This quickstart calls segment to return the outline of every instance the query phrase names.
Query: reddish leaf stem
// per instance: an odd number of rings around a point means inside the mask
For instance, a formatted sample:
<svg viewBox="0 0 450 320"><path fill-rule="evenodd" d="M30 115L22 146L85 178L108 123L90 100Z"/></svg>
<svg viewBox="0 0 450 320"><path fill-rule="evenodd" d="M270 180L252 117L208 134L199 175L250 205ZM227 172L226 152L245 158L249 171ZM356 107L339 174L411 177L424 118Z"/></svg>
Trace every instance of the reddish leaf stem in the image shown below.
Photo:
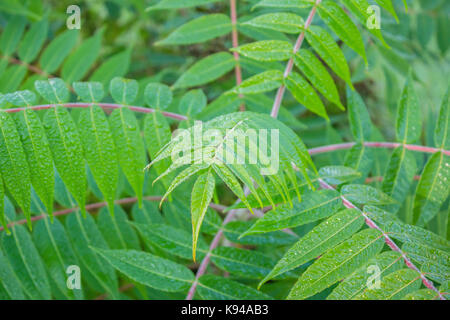
<svg viewBox="0 0 450 320"><path fill-rule="evenodd" d="M362 215L365 219L366 224L371 228L377 230L381 232L384 238L387 245L394 251L400 253L406 265L411 269L419 273L421 279L423 283L427 288L432 290L436 292L441 300L446 300L442 293L438 290L430 280L426 278L424 274L417 268L412 261L408 258L406 253L401 250L398 246L378 225L371 219L367 216L365 212L360 209L343 196L341 196L342 201L345 207L358 210ZM319 182L322 188L326 189L335 190L335 188L327 183L323 180L319 178Z"/></svg>
<svg viewBox="0 0 450 320"><path fill-rule="evenodd" d="M232 44L233 48L237 48L239 45L237 27L237 19L236 0L230 0L230 13L232 25ZM239 61L240 57L238 52L234 51L233 54L234 58L236 62L235 68L236 86L239 86L242 82L242 74L240 65ZM240 111L245 111L245 106L243 102L240 106ZM238 97L243 98L242 94Z"/></svg>
<svg viewBox="0 0 450 320"><path fill-rule="evenodd" d="M301 47L305 37L305 33L311 24L316 12L316 7L320 4L322 0L316 0L315 4L311 10L305 23L303 31L300 34L293 48L293 55L289 60L285 69L284 74L284 78L287 78L291 72L294 64L294 55L298 52ZM272 109L271 114L272 118L277 118L278 114L284 95L285 90L285 86L283 83L279 88L276 95Z"/></svg>

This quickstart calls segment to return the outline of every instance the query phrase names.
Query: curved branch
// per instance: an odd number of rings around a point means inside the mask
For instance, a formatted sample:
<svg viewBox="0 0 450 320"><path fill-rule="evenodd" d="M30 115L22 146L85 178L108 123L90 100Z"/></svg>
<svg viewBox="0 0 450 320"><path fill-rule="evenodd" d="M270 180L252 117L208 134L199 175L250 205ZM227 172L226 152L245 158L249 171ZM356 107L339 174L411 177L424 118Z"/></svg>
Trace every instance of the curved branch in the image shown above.
<svg viewBox="0 0 450 320"><path fill-rule="evenodd" d="M42 110L49 109L59 106L70 108L85 108L89 107L93 105L97 105L103 109L118 109L124 107L124 106L120 104L110 103L96 103L93 102L89 103L75 103L53 104L39 105L27 107L23 107L8 109L3 110L9 113L13 113L22 111L26 109L38 110ZM189 117L175 113L163 111L161 113L166 117L178 120L187 120ZM155 109L136 106L127 106L131 110L140 113L151 113L155 112Z"/></svg>
<svg viewBox="0 0 450 320"><path fill-rule="evenodd" d="M441 300L446 300L442 293L438 290L430 280L425 277L425 276L414 264L407 256L389 236L371 219L360 209L343 196L340 196L345 207L358 210L362 215L365 219L367 226L368 226L381 232L384 238L387 245L394 251L400 253L407 267L419 273L421 279L423 283L427 288L432 290L436 292ZM328 184L323 180L319 178L319 182L322 188L326 189L335 190L332 186Z"/></svg>

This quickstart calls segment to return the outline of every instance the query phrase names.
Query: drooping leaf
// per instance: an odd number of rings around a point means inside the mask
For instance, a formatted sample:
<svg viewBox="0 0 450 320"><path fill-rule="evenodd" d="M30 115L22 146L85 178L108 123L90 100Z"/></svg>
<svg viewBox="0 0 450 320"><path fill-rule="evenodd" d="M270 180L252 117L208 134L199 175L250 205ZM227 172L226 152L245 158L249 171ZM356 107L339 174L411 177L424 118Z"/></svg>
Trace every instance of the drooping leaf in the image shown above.
<svg viewBox="0 0 450 320"><path fill-rule="evenodd" d="M79 115L79 125L82 129L80 135L83 146L84 154L90 169L99 188L108 204L111 215L114 213L114 202L119 176L117 154L113 139L107 119L102 109L97 106L93 106L81 111Z"/></svg>
<svg viewBox="0 0 450 320"><path fill-rule="evenodd" d="M197 241L199 236L200 230L206 211L211 200L214 192L215 186L215 179L210 169L208 172L204 173L198 177L193 187L191 197L191 210L192 220L193 246L193 258L195 262L195 254L197 245Z"/></svg>
<svg viewBox="0 0 450 320"><path fill-rule="evenodd" d="M27 157L30 173L31 182L34 189L47 210L47 212L52 218L53 214L54 175L53 160L50 147L44 128L38 115L30 109L27 109L22 112L18 113L16 120L17 129L21 137L22 144Z"/></svg>
<svg viewBox="0 0 450 320"><path fill-rule="evenodd" d="M28 298L33 299L51 299L50 285L47 277L46 270L42 261L29 233L21 226L15 226L12 231L12 235L2 234L2 247L14 273L16 278L20 281L22 289Z"/></svg>
<svg viewBox="0 0 450 320"><path fill-rule="evenodd" d="M83 149L78 130L74 122L67 109L59 106L47 111L44 117L43 123L47 136L50 148L52 152L54 164L67 188L76 200L84 216L85 213L85 206L87 186L87 179Z"/></svg>
<svg viewBox="0 0 450 320"><path fill-rule="evenodd" d="M122 107L113 111L109 118L110 128L117 151L119 163L127 179L130 183L138 199L139 205L140 207L142 203L144 176L144 169L146 161L145 150L143 140L140 135L139 125L135 116L130 109L126 107Z"/></svg>
<svg viewBox="0 0 450 320"><path fill-rule="evenodd" d="M1 175L7 189L13 196L19 205L25 215L30 229L32 228L30 217L30 203L31 199L30 190L31 185L30 171L26 156L22 145L19 133L16 128L14 121L10 115L4 111L0 111L0 169Z"/></svg>

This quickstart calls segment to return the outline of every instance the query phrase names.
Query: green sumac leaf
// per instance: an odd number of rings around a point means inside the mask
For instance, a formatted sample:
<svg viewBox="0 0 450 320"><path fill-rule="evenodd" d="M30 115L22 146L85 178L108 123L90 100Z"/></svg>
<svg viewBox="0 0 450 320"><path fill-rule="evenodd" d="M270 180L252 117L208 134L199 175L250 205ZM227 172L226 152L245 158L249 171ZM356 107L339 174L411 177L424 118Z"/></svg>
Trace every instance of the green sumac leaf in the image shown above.
<svg viewBox="0 0 450 320"><path fill-rule="evenodd" d="M422 117L417 97L413 85L412 73L410 73L402 92L398 105L396 125L396 134L397 140L405 144L417 141L420 137L422 130Z"/></svg>
<svg viewBox="0 0 450 320"><path fill-rule="evenodd" d="M159 45L166 45L181 44L185 45L188 44L201 43L214 38L227 34L232 31L231 20L227 15L221 14L208 14L195 19L181 26L174 31L165 39L156 43Z"/></svg>
<svg viewBox="0 0 450 320"><path fill-rule="evenodd" d="M423 171L416 190L414 201L414 225L423 226L435 217L442 205L449 195L448 181L450 180L450 166L449 162L450 157L441 152L437 152L430 157Z"/></svg>
<svg viewBox="0 0 450 320"><path fill-rule="evenodd" d="M21 225L13 227L12 235L3 234L1 243L5 253L11 265L13 271L16 277L19 281L24 292L29 299L51 299L50 285L47 277L46 270L42 261L29 233Z"/></svg>
<svg viewBox="0 0 450 320"><path fill-rule="evenodd" d="M97 58L100 52L101 46L102 37L104 29L100 29L96 34L88 39L83 41L81 45L69 56L63 65L61 72L61 76L67 83L71 83L79 80L83 78L87 73Z"/></svg>
<svg viewBox="0 0 450 320"><path fill-rule="evenodd" d="M398 24L399 20L397 16L396 12L393 5L392 0L375 0L379 5L385 9L396 19L396 20Z"/></svg>
<svg viewBox="0 0 450 320"><path fill-rule="evenodd" d="M329 119L324 106L320 98L316 92L310 84L301 76L297 73L293 72L286 78L286 88L290 91L297 101L306 107L306 108L324 118L328 120Z"/></svg>
<svg viewBox="0 0 450 320"><path fill-rule="evenodd" d="M278 12L276 13L272 13L261 15L246 22L242 25L248 25L252 26L256 28L264 28L291 34L299 34L303 29L304 25L304 21L302 17L298 15L291 13Z"/></svg>
<svg viewBox="0 0 450 320"><path fill-rule="evenodd" d="M185 259L192 260L192 235L188 232L182 229L173 227L166 224L158 223L145 224L139 223L133 223L132 225L138 230L143 239L151 245L158 247L171 254ZM208 246L201 237L198 240L197 256L202 260L208 251Z"/></svg>
<svg viewBox="0 0 450 320"><path fill-rule="evenodd" d="M101 209L98 215L97 224L99 229L108 245L112 249L134 249L139 250L140 248L139 240L136 233L128 223L128 219L127 214L120 206L116 205L114 211L115 212L114 216L110 215L106 208Z"/></svg>
<svg viewBox="0 0 450 320"><path fill-rule="evenodd" d="M177 79L174 85L175 88L188 88L203 85L211 82L223 76L235 67L236 63L235 58L230 54L226 52L220 52L208 56L200 60L193 65Z"/></svg>
<svg viewBox="0 0 450 320"><path fill-rule="evenodd" d="M10 19L9 19L7 24L4 28L2 34L0 38L0 50L4 56L8 56L14 53L19 43L24 31L27 24L27 19L19 16L14 16Z"/></svg>
<svg viewBox="0 0 450 320"><path fill-rule="evenodd" d="M283 79L283 73L278 70L269 70L256 75L249 78L243 81L239 86L235 88L232 92L239 94L253 94L270 91L275 89L279 87L282 83Z"/></svg>
<svg viewBox="0 0 450 320"><path fill-rule="evenodd" d="M378 230L372 229L366 229L356 234L351 238L331 249L312 264L301 276L290 292L288 298L292 300L304 299L313 295L325 289L349 275L357 269L369 259L381 251L384 244L382 235Z"/></svg>
<svg viewBox="0 0 450 320"><path fill-rule="evenodd" d="M203 91L199 89L195 89L187 92L188 93L184 94L179 103L178 108L181 113L189 117L193 116L199 113L206 107L207 103L207 98Z"/></svg>
<svg viewBox="0 0 450 320"><path fill-rule="evenodd" d="M214 275L203 275L199 280L197 290L198 295L205 300L243 300L241 299L250 300L265 300L272 299L271 297L259 291L235 281Z"/></svg>
<svg viewBox="0 0 450 320"><path fill-rule="evenodd" d="M48 214L52 217L54 188L54 175L53 160L48 140L43 126L37 113L29 109L27 109L22 112L18 113L16 120L17 128L21 137L22 143L28 162L30 173L31 182L35 191L45 206Z"/></svg>
<svg viewBox="0 0 450 320"><path fill-rule="evenodd" d="M30 205L31 197L30 190L31 184L30 171L26 156L21 141L20 136L17 130L14 121L10 115L4 111L0 111L0 169L1 175L6 187L20 206L27 219L29 228L31 229L30 210Z"/></svg>
<svg viewBox="0 0 450 320"><path fill-rule="evenodd" d="M65 223L66 230L80 263L80 267L83 272L83 278L90 288L100 292L106 292L114 299L118 299L118 284L117 277L113 268L108 264L106 260L93 250L91 247L107 249L108 247L106 242L102 236L92 216L88 214L84 220L78 212L74 212L67 217Z"/></svg>
<svg viewBox="0 0 450 320"><path fill-rule="evenodd" d="M361 173L361 177L360 180L364 181L371 169L373 164L373 154L372 150L367 147L363 144L357 143L349 150L344 161L344 165L353 168L357 171Z"/></svg>
<svg viewBox="0 0 450 320"><path fill-rule="evenodd" d="M98 67L89 79L91 81L96 81L100 82L105 85L115 77L120 77L125 76L128 71L130 63L132 49L128 48L122 52L120 52L110 57Z"/></svg>
<svg viewBox="0 0 450 320"><path fill-rule="evenodd" d="M293 208L288 204L281 205L265 214L262 218L258 219L255 224L242 235L242 237L254 234L280 230L288 228L294 227L312 222L325 218L335 213L342 205L339 195L335 190L321 190L314 192L309 192L304 194L302 203L297 200L293 200Z"/></svg>
<svg viewBox="0 0 450 320"><path fill-rule="evenodd" d="M116 77L111 80L109 89L111 95L116 102L123 105L130 105L136 100L139 88L138 82L135 80Z"/></svg>
<svg viewBox="0 0 450 320"><path fill-rule="evenodd" d="M80 98L82 101L87 102L99 102L103 99L104 95L104 91L102 83L98 82L74 82L73 87L76 93Z"/></svg>
<svg viewBox="0 0 450 320"><path fill-rule="evenodd" d="M400 253L392 251L388 251L382 253L371 259L363 266L341 282L326 299L329 300L350 300L361 294L367 287L368 280L371 275L368 271L370 266L375 266L379 268L380 272L380 279L385 276L404 267L403 260Z"/></svg>
<svg viewBox="0 0 450 320"><path fill-rule="evenodd" d="M211 255L211 260L216 266L225 271L245 278L260 279L267 275L275 264L274 260L260 253L253 250L248 250L231 247L219 247L214 249Z"/></svg>
<svg viewBox="0 0 450 320"><path fill-rule="evenodd" d="M108 121L102 109L98 106L92 106L80 112L79 117L80 135L84 151L84 155L90 168L95 180L107 203L111 214L114 214L114 202L119 176L117 154L112 135L110 130Z"/></svg>
<svg viewBox="0 0 450 320"><path fill-rule="evenodd" d="M351 202L354 202L360 204L371 204L380 205L394 203L393 199L381 191L376 188L369 186L365 185L353 184L344 185L341 189L341 195Z"/></svg>
<svg viewBox="0 0 450 320"><path fill-rule="evenodd" d="M317 26L310 26L306 31L306 38L309 43L334 72L340 77L353 89L353 87L350 76L350 72L344 55L341 50L332 37L329 33L322 28Z"/></svg>
<svg viewBox="0 0 450 320"><path fill-rule="evenodd" d="M318 7L318 12L320 16L324 21L344 43L345 43L363 58L367 65L367 59L366 55L363 41L360 33L357 27L352 21L346 12L335 2L326 1L321 3Z"/></svg>
<svg viewBox="0 0 450 320"><path fill-rule="evenodd" d="M406 296L402 297L402 300L437 300L439 296L438 295L434 290L428 289L421 289L407 294Z"/></svg>
<svg viewBox="0 0 450 320"><path fill-rule="evenodd" d="M343 110L345 109L340 100L339 94L335 84L332 78L326 69L315 55L310 51L306 49L300 49L294 58L294 63L301 71L316 89L327 99L336 105Z"/></svg>
<svg viewBox="0 0 450 320"><path fill-rule="evenodd" d="M356 298L358 299L371 300L396 300L400 299L409 293L413 292L419 289L422 282L419 273L411 269L402 269L383 277L379 289L369 289Z"/></svg>
<svg viewBox="0 0 450 320"><path fill-rule="evenodd" d="M34 104L36 100L36 96L34 92L28 90L24 90L22 91L18 91L4 95L4 99L13 105L18 107L29 106L33 105Z"/></svg>
<svg viewBox="0 0 450 320"><path fill-rule="evenodd" d="M45 18L40 21L36 22L32 24L30 28L27 32L22 40L18 49L18 55L21 61L28 63L32 62L38 54L47 36L49 24Z"/></svg>
<svg viewBox="0 0 450 320"><path fill-rule="evenodd" d="M231 50L231 51L235 51L244 56L255 60L262 61L279 61L288 60L292 56L293 52L293 48L292 44L286 41L278 40L264 40L244 45Z"/></svg>
<svg viewBox="0 0 450 320"><path fill-rule="evenodd" d="M194 184L192 191L191 198L191 211L192 219L193 241L193 258L195 262L195 256L196 248L201 226L208 206L211 201L214 192L215 184L215 179L210 169L206 172L199 176Z"/></svg>
<svg viewBox="0 0 450 320"><path fill-rule="evenodd" d="M348 115L351 130L353 135L355 139L362 142L367 141L370 139L372 131L372 126L369 113L365 104L360 95L355 91L347 88L347 93Z"/></svg>
<svg viewBox="0 0 450 320"><path fill-rule="evenodd" d="M173 97L172 91L170 89L167 85L159 83L149 83L146 87L144 92L146 104L150 107L159 110L163 110L168 108L172 101Z"/></svg>
<svg viewBox="0 0 450 320"><path fill-rule="evenodd" d="M56 78L52 78L47 80L39 80L34 83L36 89L41 96L48 102L54 104L60 104L68 101L69 97L69 92L63 80Z"/></svg>
<svg viewBox="0 0 450 320"><path fill-rule="evenodd" d="M314 0L260 0L254 7L254 8L259 7L266 7L285 8L306 8L310 7L314 4Z"/></svg>
<svg viewBox="0 0 450 320"><path fill-rule="evenodd" d="M147 10L152 10L169 9L173 9L188 8L207 4L219 1L220 0L163 0L157 3L157 4L147 8Z"/></svg>
<svg viewBox="0 0 450 320"><path fill-rule="evenodd" d="M399 147L393 152L389 161L383 181L382 187L382 191L389 195L399 203L402 203L407 195L413 181L417 168L416 160L410 151L403 147Z"/></svg>
<svg viewBox="0 0 450 320"><path fill-rule="evenodd" d="M0 300L11 300L15 299L20 300L24 300L25 298L19 279L1 250L0 251Z"/></svg>
<svg viewBox="0 0 450 320"><path fill-rule="evenodd" d="M380 29L376 28L369 28L369 21L373 23L373 19L374 10L370 6L369 2L366 0L342 0L341 2L345 5L352 14L356 16L356 17L362 25L367 26L368 30L377 38L387 47L389 48L383 37Z"/></svg>
<svg viewBox="0 0 450 320"><path fill-rule="evenodd" d="M107 250L96 248L93 249L103 257L116 269L128 277L137 282L159 290L170 292L181 292L186 291L194 280L194 276L191 270L184 266L148 253L134 250Z"/></svg>
<svg viewBox="0 0 450 320"><path fill-rule="evenodd" d="M87 186L87 180L84 156L83 149L78 130L74 122L67 109L63 107L58 106L47 111L44 117L43 123L47 136L51 151L52 151L54 163L64 183L77 202L84 216L85 214L85 206Z"/></svg>
<svg viewBox="0 0 450 320"><path fill-rule="evenodd" d="M299 238L292 235L281 231L269 232L261 234L257 234L246 236L241 238L242 234L251 227L253 221L234 221L227 223L224 229L224 233L227 239L235 243L247 245L289 245L295 242Z"/></svg>
<svg viewBox="0 0 450 320"><path fill-rule="evenodd" d="M435 145L442 148L447 150L450 149L450 108L450 87L444 96L441 106L439 115L436 126L434 138Z"/></svg>
<svg viewBox="0 0 450 320"><path fill-rule="evenodd" d="M359 211L352 209L346 209L329 218L317 226L292 246L278 262L271 272L261 281L261 285L276 276L300 266L324 253L338 244L347 239L360 229L364 223L364 219Z"/></svg>
<svg viewBox="0 0 450 320"><path fill-rule="evenodd" d="M60 34L54 39L50 43L43 52L39 60L39 64L44 71L50 74L51 73L58 69L61 64L76 44L79 33L79 31L75 29L71 30L68 30Z"/></svg>
<svg viewBox="0 0 450 320"><path fill-rule="evenodd" d="M55 297L61 299L83 299L83 291L80 289L68 289L67 284L67 276L66 272L69 266L74 265L78 265L78 261L73 250L63 225L56 218L51 224L49 219L45 218L37 222L37 223L33 232L33 239L47 269L49 274L56 286Z"/></svg>
<svg viewBox="0 0 450 320"><path fill-rule="evenodd" d="M136 117L130 109L126 107L122 107L113 111L110 117L109 116L110 127L116 147L119 163L124 173L131 185L138 198L139 206L141 206L142 202L144 175L144 169L146 161L145 149L143 141L141 137L138 123Z"/></svg>
<svg viewBox="0 0 450 320"><path fill-rule="evenodd" d="M326 166L319 169L319 176L327 182L327 183L335 185L339 185L343 183L348 182L360 177L360 173L353 169L348 167L342 166Z"/></svg>

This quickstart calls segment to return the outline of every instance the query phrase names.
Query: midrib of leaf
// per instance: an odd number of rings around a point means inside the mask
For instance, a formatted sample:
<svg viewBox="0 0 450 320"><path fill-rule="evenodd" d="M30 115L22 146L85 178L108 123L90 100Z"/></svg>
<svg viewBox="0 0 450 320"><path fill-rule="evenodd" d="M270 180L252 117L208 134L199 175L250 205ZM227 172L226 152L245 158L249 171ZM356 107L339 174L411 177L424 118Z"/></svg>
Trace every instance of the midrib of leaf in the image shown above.
<svg viewBox="0 0 450 320"><path fill-rule="evenodd" d="M368 285L366 283L362 283L364 284L358 289L357 290L357 291L348 299L351 300L360 294L360 293L365 291L365 287ZM385 268L381 270L380 275L381 276L383 275L384 271L388 270L388 269L400 260L403 258L400 256L390 264L385 267Z"/></svg>
<svg viewBox="0 0 450 320"><path fill-rule="evenodd" d="M8 146L10 144L6 143L6 137L5 133L4 128L2 125L1 127L3 137L5 137L5 146L7 151L13 167L15 177L16 175L17 177L17 167L15 161L12 159L14 159L11 154L10 150Z"/></svg>

